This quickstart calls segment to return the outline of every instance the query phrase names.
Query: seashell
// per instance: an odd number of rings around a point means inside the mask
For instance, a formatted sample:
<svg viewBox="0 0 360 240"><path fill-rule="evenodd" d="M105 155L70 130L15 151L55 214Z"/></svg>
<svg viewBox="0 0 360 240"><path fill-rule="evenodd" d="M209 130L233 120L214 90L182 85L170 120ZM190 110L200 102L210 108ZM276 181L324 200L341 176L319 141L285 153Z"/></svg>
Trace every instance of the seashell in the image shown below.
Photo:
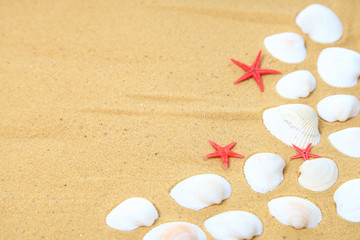
<svg viewBox="0 0 360 240"><path fill-rule="evenodd" d="M318 129L318 118L316 112L310 107L306 105L302 104L287 104L265 110L263 114L263 121L265 126L270 133L280 140L286 144L291 146L293 144L301 148L305 148L310 142L314 146L320 142L321 136Z"/></svg>
<svg viewBox="0 0 360 240"><path fill-rule="evenodd" d="M135 198L130 198L122 202L107 215L106 220L107 225L118 230L127 231L133 230L142 226L151 226L158 217L158 213L153 204L144 198L134 197Z"/></svg>
<svg viewBox="0 0 360 240"><path fill-rule="evenodd" d="M301 174L298 180L301 185L306 188L312 191L324 191L330 188L337 181L338 177L338 169L336 164L333 160L325 158L319 158L312 160L307 160L301 165L299 170Z"/></svg>
<svg viewBox="0 0 360 240"><path fill-rule="evenodd" d="M308 228L313 228L317 226L321 222L322 218L322 214L319 208L312 202L302 198L296 197L282 197L280 198L274 199L269 202L268 205L270 212L278 221L285 225L291 226L297 229Z"/></svg>
<svg viewBox="0 0 360 240"><path fill-rule="evenodd" d="M329 139L331 143L337 150L346 155L351 157L360 158L360 127L350 127L352 128L347 128L333 133L329 135Z"/></svg>
<svg viewBox="0 0 360 240"><path fill-rule="evenodd" d="M298 63L303 61L306 57L306 51L304 39L299 35L295 33L289 32L285 32L283 33L276 34L266 37L264 40L264 44L269 53L274 57L284 62L289 63Z"/></svg>
<svg viewBox="0 0 360 240"><path fill-rule="evenodd" d="M348 221L353 222L360 222L360 178L356 179L350 180L341 185L336 191L334 195L334 200L337 206L337 213L343 218Z"/></svg>
<svg viewBox="0 0 360 240"><path fill-rule="evenodd" d="M210 206L214 204L220 204L224 200L230 197L231 193L231 187L228 181L222 177L214 174L202 174L187 178L176 185L170 192L170 196L179 204L184 207L195 210L199 210L205 207Z"/></svg>
<svg viewBox="0 0 360 240"><path fill-rule="evenodd" d="M162 224L153 229L146 234L143 238L143 240L206 240L206 236L204 232L197 226L193 224L186 222L171 222L163 224Z"/></svg>
<svg viewBox="0 0 360 240"><path fill-rule="evenodd" d="M263 227L262 223L259 218L255 215L251 213L243 211L228 211L216 215L208 219L203 223L207 231L211 234L213 238L218 239L234 239L232 240L241 239L250 239L256 236L261 235L263 231Z"/></svg>
<svg viewBox="0 0 360 240"><path fill-rule="evenodd" d="M331 86L343 88L356 86L360 73L360 54L352 50L347 49L338 47L330 47L330 48L323 49L318 58L317 64L318 72L322 79Z"/></svg>
<svg viewBox="0 0 360 240"><path fill-rule="evenodd" d="M356 117L360 111L360 101L354 96L350 95L338 94L339 95L334 95L326 97L320 101L317 105L317 110L320 117L326 121L330 122L339 121L345 121L350 118Z"/></svg>
<svg viewBox="0 0 360 240"><path fill-rule="evenodd" d="M316 80L312 73L306 70L299 70L288 74L281 78L278 82L276 86L277 91L282 97L290 99L297 99L301 97L305 98L306 97L316 88Z"/></svg>
<svg viewBox="0 0 360 240"><path fill-rule="evenodd" d="M260 193L265 193L275 189L284 179L283 174L283 170L285 166L285 161L278 155L271 153L259 153L254 155L247 159L244 166L244 171L245 177L248 183L253 190Z"/></svg>
<svg viewBox="0 0 360 240"><path fill-rule="evenodd" d="M343 33L343 26L340 19L338 17L333 11L326 7L320 4L312 4L304 9L297 15L296 19L296 23L301 29L303 33L308 34L311 39L316 42L323 43L332 43L338 41L342 37Z"/></svg>

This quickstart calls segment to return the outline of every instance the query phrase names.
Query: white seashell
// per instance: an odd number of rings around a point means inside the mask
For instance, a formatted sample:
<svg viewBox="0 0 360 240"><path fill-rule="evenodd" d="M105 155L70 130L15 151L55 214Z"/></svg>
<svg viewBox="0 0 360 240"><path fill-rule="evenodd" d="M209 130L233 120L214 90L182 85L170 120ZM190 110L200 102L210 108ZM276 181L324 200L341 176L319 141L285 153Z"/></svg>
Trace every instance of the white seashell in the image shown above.
<svg viewBox="0 0 360 240"><path fill-rule="evenodd" d="M333 11L326 7L320 4L312 4L304 9L297 15L296 20L296 24L302 29L303 33L308 34L310 38L314 41L322 43L332 43L338 41L342 37L343 33L343 25L338 17Z"/></svg>
<svg viewBox="0 0 360 240"><path fill-rule="evenodd" d="M299 170L301 174L298 180L301 185L306 188L313 191L324 191L330 188L337 181L338 177L338 169L336 164L333 160L325 158L319 158L312 160L307 160L301 165Z"/></svg>
<svg viewBox="0 0 360 240"><path fill-rule="evenodd" d="M255 236L261 235L263 231L263 227L262 223L259 218L255 215L251 213L243 211L228 211L216 215L208 219L203 223L207 231L211 234L213 238L220 240L225 239L234 240L247 239L251 239Z"/></svg>
<svg viewBox="0 0 360 240"><path fill-rule="evenodd" d="M197 226L193 224L186 222L171 222L163 224L162 224L153 229L146 234L143 238L143 240L206 240L206 236L204 232Z"/></svg>
<svg viewBox="0 0 360 240"><path fill-rule="evenodd" d="M282 197L280 198L274 199L269 202L268 205L270 212L278 221L285 225L291 226L297 229L308 228L313 228L317 226L321 222L322 218L322 214L319 208L312 202L302 198L296 197Z"/></svg>
<svg viewBox="0 0 360 240"><path fill-rule="evenodd" d="M285 161L278 155L271 153L259 153L254 155L247 159L244 166L244 171L245 177L248 183L253 190L260 193L265 193L275 189L284 179L283 174L283 170L285 166Z"/></svg>
<svg viewBox="0 0 360 240"><path fill-rule="evenodd" d="M317 64L318 72L322 79L331 86L343 88L356 86L360 73L360 54L352 50L347 49L338 47L330 47L330 48L323 49L318 58Z"/></svg>
<svg viewBox="0 0 360 240"><path fill-rule="evenodd" d="M318 118L316 112L310 107L306 105L302 104L287 104L265 110L263 114L263 121L265 126L271 134L286 144L291 146L293 144L301 148L306 148L309 143L312 143L312 147L316 145L320 142L321 136L318 129Z"/></svg>
<svg viewBox="0 0 360 240"><path fill-rule="evenodd" d="M329 135L329 139L332 144L337 150L346 155L351 157L360 158L360 127L350 127L352 128L347 128L333 133Z"/></svg>
<svg viewBox="0 0 360 240"><path fill-rule="evenodd" d="M326 121L330 122L339 121L345 121L350 118L356 117L360 111L360 101L354 96L350 95L338 94L339 95L334 95L326 97L320 101L317 105L317 110L320 117Z"/></svg>
<svg viewBox="0 0 360 240"><path fill-rule="evenodd" d="M305 98L306 97L316 88L316 80L312 73L306 70L299 70L288 74L281 78L278 82L276 86L277 91L282 97L290 99L297 99L301 97Z"/></svg>
<svg viewBox="0 0 360 240"><path fill-rule="evenodd" d="M228 181L222 177L214 174L202 174L187 178L179 183L170 191L170 195L176 202L182 206L190 209L197 210L210 206L214 204L220 204L224 200L230 197L231 193L231 187Z"/></svg>
<svg viewBox="0 0 360 240"><path fill-rule="evenodd" d="M339 187L336 191L334 195L334 200L337 206L337 213L343 218L348 221L353 222L360 222L360 178L358 179L354 179L346 182Z"/></svg>
<svg viewBox="0 0 360 240"><path fill-rule="evenodd" d="M107 215L106 220L107 225L118 230L127 231L133 230L142 226L151 226L158 217L158 213L152 203L147 200L142 198L135 197L126 200L121 203L115 208Z"/></svg>
<svg viewBox="0 0 360 240"><path fill-rule="evenodd" d="M295 33L289 32L281 33L269 36L264 39L264 44L266 48L272 56L284 62L289 63L298 63L303 61L306 57L306 51L304 39L299 35Z"/></svg>

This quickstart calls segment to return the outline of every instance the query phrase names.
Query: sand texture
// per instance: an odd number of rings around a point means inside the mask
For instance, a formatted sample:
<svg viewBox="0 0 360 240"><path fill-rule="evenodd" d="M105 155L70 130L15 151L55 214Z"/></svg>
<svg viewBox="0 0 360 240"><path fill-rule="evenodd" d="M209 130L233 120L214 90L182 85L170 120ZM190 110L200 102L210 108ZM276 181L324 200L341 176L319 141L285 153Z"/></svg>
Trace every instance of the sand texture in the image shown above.
<svg viewBox="0 0 360 240"><path fill-rule="evenodd" d="M1 0L0 5L0 191L0 239L141 239L153 227L169 221L188 221L201 227L212 240L202 224L206 219L221 212L232 210L248 211L257 215L264 224L264 233L257 239L360 239L360 223L347 222L337 215L333 195L339 186L350 179L360 178L360 159L352 158L338 152L329 142L328 135L343 128L360 126L360 115L345 122L330 123L320 120L321 141L310 152L335 160L339 169L339 179L333 187L323 192L313 192L301 187L297 180L302 159L290 160L297 152L272 136L262 123L262 114L265 109L289 103L303 103L315 108L318 102L326 96L343 93L360 97L360 84L350 88L337 88L329 86L318 75L316 65L317 57L322 49L332 46L344 47L360 52L360 0L317 1L334 10L344 24L344 34L341 40L333 44L315 43L295 25L296 14L314 1L261 0L189 1L161 0L55 1L35 0L13 1ZM195 211L181 207L170 197L169 192L178 182L188 177L204 173L219 174L229 181L233 189L232 196L221 204ZM283 225L270 215L267 204L272 199L284 196L296 196L306 198L319 206L323 214L323 220L316 228L299 230ZM247 158L262 151L278 154L285 159L284 181L274 191L264 194L253 191L244 178L243 167ZM160 217L152 227L143 227L127 233L107 227L105 221L106 215L121 202L131 197L143 197L151 201L158 210ZM262 39L272 34L290 31L304 36L308 53L307 58L300 64L286 64L272 57L265 49ZM300 69L310 70L317 79L317 88L308 98L293 100L283 98L276 92L275 85L283 75ZM245 71L231 62L230 57L251 65L260 49L263 53L260 67L280 70L282 75L263 75L265 92L261 93L254 79L232 85ZM205 159L205 155L214 151L209 143L210 139L223 146L235 141L234 151L244 155L244 159L231 158L228 170L224 168L220 159Z"/></svg>

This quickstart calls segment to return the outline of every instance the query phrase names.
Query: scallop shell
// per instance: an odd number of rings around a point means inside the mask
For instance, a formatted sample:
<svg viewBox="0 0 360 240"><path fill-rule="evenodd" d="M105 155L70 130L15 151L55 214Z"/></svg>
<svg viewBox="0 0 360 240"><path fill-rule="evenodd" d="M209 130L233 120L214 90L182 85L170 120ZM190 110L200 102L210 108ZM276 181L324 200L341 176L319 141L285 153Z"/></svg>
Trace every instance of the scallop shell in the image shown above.
<svg viewBox="0 0 360 240"><path fill-rule="evenodd" d="M298 63L303 61L306 57L306 51L304 39L299 35L295 33L289 32L281 33L269 36L264 39L264 44L266 48L272 56L284 62L289 63Z"/></svg>
<svg viewBox="0 0 360 240"><path fill-rule="evenodd" d="M224 200L230 197L231 193L231 187L228 181L222 177L214 174L202 174L187 178L176 185L170 192L170 196L179 204L184 207L195 210L199 210L205 207L210 206L214 204L220 204Z"/></svg>
<svg viewBox="0 0 360 240"><path fill-rule="evenodd" d="M318 129L318 118L316 112L310 107L306 105L302 104L287 104L265 110L263 114L263 121L265 126L271 134L286 144L291 146L293 144L301 148L305 148L310 142L314 146L320 142L321 136Z"/></svg>
<svg viewBox="0 0 360 240"><path fill-rule="evenodd" d="M299 170L301 174L298 180L301 185L306 188L312 191L324 191L330 188L337 181L338 177L338 169L336 164L333 160L325 158L319 158L312 160L307 160L301 165Z"/></svg>
<svg viewBox="0 0 360 240"><path fill-rule="evenodd" d="M206 240L206 236L204 232L197 226L193 224L186 222L170 222L158 226L147 233L143 238L143 240Z"/></svg>
<svg viewBox="0 0 360 240"><path fill-rule="evenodd" d="M333 133L329 135L329 139L332 145L339 151L346 155L351 157L360 158L360 127L350 127L352 128L347 128Z"/></svg>
<svg viewBox="0 0 360 240"><path fill-rule="evenodd" d="M251 213L243 211L228 211L216 215L208 219L203 223L207 231L211 234L213 238L218 239L234 239L232 240L241 239L250 239L256 236L261 235L263 231L263 227L262 223L259 218L255 215Z"/></svg>
<svg viewBox="0 0 360 240"><path fill-rule="evenodd" d="M281 78L278 82L276 86L277 91L282 97L290 99L297 99L301 97L305 98L306 97L313 91L315 90L316 86L316 80L312 73L306 70L299 70L288 74Z"/></svg>
<svg viewBox="0 0 360 240"><path fill-rule="evenodd" d="M247 159L244 166L244 171L245 177L248 183L253 190L260 193L265 193L275 189L284 179L283 174L283 170L285 166L285 161L278 155L271 153L259 153L254 155Z"/></svg>
<svg viewBox="0 0 360 240"><path fill-rule="evenodd" d="M353 222L360 222L360 178L358 179L354 179L346 182L339 187L336 191L334 195L334 200L337 206L337 213L343 218L348 221Z"/></svg>
<svg viewBox="0 0 360 240"><path fill-rule="evenodd" d="M339 95L334 95L326 97L320 101L317 105L317 110L320 117L326 121L330 122L339 121L345 121L350 118L356 117L360 111L360 101L354 96L350 95L338 94Z"/></svg>
<svg viewBox="0 0 360 240"><path fill-rule="evenodd" d="M107 225L118 230L127 231L133 230L142 226L151 226L158 217L158 213L152 203L147 200L143 198L133 197L135 198L130 198L122 202L107 215L106 220Z"/></svg>
<svg viewBox="0 0 360 240"><path fill-rule="evenodd" d="M352 50L347 49L338 47L330 47L330 48L323 49L318 58L317 64L318 72L322 79L331 86L343 88L356 86L360 73L360 54Z"/></svg>
<svg viewBox="0 0 360 240"><path fill-rule="evenodd" d="M322 214L319 208L312 202L302 198L296 197L282 197L280 198L274 199L269 202L268 205L270 212L278 221L285 225L291 226L297 229L308 228L313 228L317 226L321 222L322 218Z"/></svg>
<svg viewBox="0 0 360 240"><path fill-rule="evenodd" d="M296 19L296 23L301 29L303 33L308 34L310 38L314 41L322 43L332 43L338 41L342 37L343 33L343 26L340 19L338 17L333 11L326 7L320 4L312 4L304 9L297 15Z"/></svg>

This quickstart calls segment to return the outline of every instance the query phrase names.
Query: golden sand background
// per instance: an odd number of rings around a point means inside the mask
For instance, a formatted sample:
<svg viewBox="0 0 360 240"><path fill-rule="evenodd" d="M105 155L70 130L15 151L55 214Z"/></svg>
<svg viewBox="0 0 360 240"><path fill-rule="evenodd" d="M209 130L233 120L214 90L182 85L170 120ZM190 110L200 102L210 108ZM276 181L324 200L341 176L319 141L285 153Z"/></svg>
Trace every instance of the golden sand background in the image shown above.
<svg viewBox="0 0 360 240"><path fill-rule="evenodd" d="M360 52L360 2L356 0L340 1L317 1L334 10L344 23L344 36L336 44L318 44L302 33L295 23L296 14L314 1L261 0L189 1L162 0L144 1L71 1L47 1L43 0L21 1L1 0L0 5L0 165L1 188L0 213L1 239L139 239L153 227L145 227L129 232L116 231L105 224L106 215L123 200L136 196L145 198L154 203L161 216L154 226L171 221L189 221L202 227L206 219L223 211L242 210L256 214L263 221L264 231L258 239L345 239L359 239L360 224L345 221L337 215L333 195L335 191L343 182L360 177L360 160L345 156L331 146L327 137L330 133L349 127L360 126L360 116L342 123L328 123L320 120L321 142L311 152L335 160L339 169L339 179L333 187L324 192L313 192L303 188L297 183L298 169L303 160L289 160L296 151L273 137L262 124L262 113L265 109L287 103L303 103L315 108L318 101L329 95L343 93L359 97L360 85L344 89L331 87L321 80L316 69L317 57L322 49L332 46L340 46ZM168 193L175 184L188 177L204 173L220 174L231 183L233 190L232 196L221 204L196 211L184 208L175 203ZM266 203L272 199L290 195L309 199L319 206L323 214L323 221L314 229L297 230L281 224L270 215ZM266 194L255 193L246 182L242 169L247 158L262 151L281 155L287 163L284 173L285 179L278 188ZM263 39L269 35L287 31L296 32L304 37L308 51L307 59L299 64L286 64L272 57L263 46ZM297 69L309 69L317 79L317 88L307 99L285 100L276 93L275 86L280 77ZM261 66L282 71L284 75L267 75L263 77L266 92L262 93L253 79L234 85L232 84L245 72L228 59L232 58L251 64L261 48L263 52ZM225 169L219 159L205 159L203 156L213 151L209 139L223 146L233 141L238 142L233 151L246 155L245 159L231 159L229 168Z"/></svg>

